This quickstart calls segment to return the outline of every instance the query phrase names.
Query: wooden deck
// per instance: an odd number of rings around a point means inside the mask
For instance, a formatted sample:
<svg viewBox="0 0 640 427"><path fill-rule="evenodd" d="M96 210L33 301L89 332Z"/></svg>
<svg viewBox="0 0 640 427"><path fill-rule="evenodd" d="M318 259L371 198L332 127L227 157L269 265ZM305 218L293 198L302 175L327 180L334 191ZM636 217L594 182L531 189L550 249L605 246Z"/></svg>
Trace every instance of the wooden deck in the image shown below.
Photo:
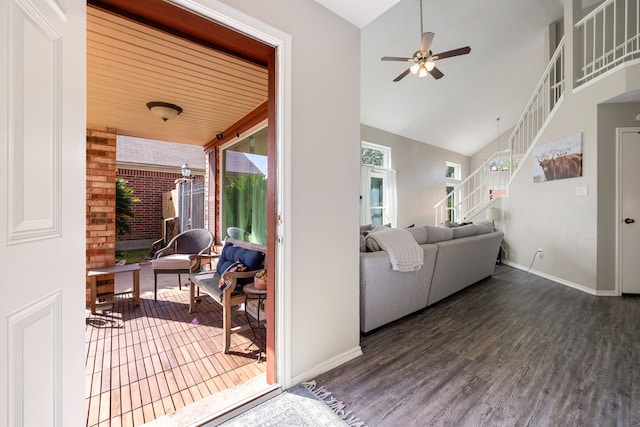
<svg viewBox="0 0 640 427"><path fill-rule="evenodd" d="M152 294L142 294L140 307L134 307L131 301L115 304L112 311L92 315L88 312L86 320L86 426L136 426L146 423L217 392L243 383L266 370L266 363L257 363L257 345L247 348L252 340L252 332L232 334L232 346L229 354L222 354L222 308L205 295L193 314L188 313L189 288L183 285L183 290L167 290L158 294L158 301L154 303ZM233 314L234 324L246 324L245 312L239 307Z"/></svg>

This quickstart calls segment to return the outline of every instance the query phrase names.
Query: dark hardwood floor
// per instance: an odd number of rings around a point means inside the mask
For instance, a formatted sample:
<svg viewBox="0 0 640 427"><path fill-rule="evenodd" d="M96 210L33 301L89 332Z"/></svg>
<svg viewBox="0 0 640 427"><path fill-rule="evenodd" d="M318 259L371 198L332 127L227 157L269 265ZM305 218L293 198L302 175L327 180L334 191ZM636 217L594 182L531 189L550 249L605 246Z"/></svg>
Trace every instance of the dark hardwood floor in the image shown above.
<svg viewBox="0 0 640 427"><path fill-rule="evenodd" d="M640 426L640 296L596 297L507 266L498 266L494 275L416 314L404 318L363 337L361 343L365 355L316 378L318 385L326 388L369 426L456 426L479 425L504 426Z"/></svg>

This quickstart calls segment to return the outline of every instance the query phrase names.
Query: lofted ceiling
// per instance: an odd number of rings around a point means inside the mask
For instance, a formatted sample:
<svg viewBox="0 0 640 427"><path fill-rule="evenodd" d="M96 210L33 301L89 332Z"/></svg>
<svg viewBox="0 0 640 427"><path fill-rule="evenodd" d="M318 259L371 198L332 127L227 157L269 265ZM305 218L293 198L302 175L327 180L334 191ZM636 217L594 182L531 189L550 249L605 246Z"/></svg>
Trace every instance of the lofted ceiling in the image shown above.
<svg viewBox="0 0 640 427"><path fill-rule="evenodd" d="M151 139L184 143L202 146L215 139L216 134L228 128L267 100L267 68L231 56L89 6L87 10L87 123L116 128L120 134ZM182 114L165 122L151 113L145 104L151 101L161 101L179 105L183 110Z"/></svg>
<svg viewBox="0 0 640 427"><path fill-rule="evenodd" d="M434 32L433 52L439 52L470 45L471 54L442 60L437 65L446 76L437 81L429 76L423 80L411 74L395 84L392 80L406 68L406 63L380 61L381 56L411 56L420 45L419 0L314 0L361 28L361 123L412 139L470 156L496 138L499 127L502 134L517 122L546 65L547 52L546 31L551 23L561 20L563 13L562 0L424 0L424 30ZM248 62L89 6L87 13L87 123L117 128L121 134L204 146L267 99L267 69L258 63ZM163 101L179 105L185 111L179 116L166 122L148 112L146 102ZM597 1L583 0L583 7Z"/></svg>
<svg viewBox="0 0 640 427"><path fill-rule="evenodd" d="M379 129L466 155L472 155L497 137L498 129L503 133L515 125L529 100L547 64L548 53L546 32L549 25L562 19L564 0L423 0L424 31L434 31L433 52L437 53L465 46L471 46L471 54L438 61L437 66L445 75L437 81L430 76L422 79L410 74L398 83L391 81L408 67L403 62L381 62L381 56L411 57L420 45L420 4L418 0L315 0L340 16L361 28L361 123ZM374 5L386 4L387 10L370 10L370 2ZM599 1L583 0L583 8ZM507 136L503 135L501 148L505 149Z"/></svg>
<svg viewBox="0 0 640 427"><path fill-rule="evenodd" d="M361 28L369 23L401 0L316 0L315 1L350 22Z"/></svg>

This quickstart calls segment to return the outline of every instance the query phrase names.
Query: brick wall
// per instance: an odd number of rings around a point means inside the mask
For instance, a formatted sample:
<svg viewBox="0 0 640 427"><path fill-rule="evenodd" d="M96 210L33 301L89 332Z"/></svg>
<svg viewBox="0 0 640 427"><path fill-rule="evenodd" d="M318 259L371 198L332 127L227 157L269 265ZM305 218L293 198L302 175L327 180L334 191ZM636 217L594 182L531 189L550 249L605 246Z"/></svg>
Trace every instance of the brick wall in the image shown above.
<svg viewBox="0 0 640 427"><path fill-rule="evenodd" d="M113 266L115 262L115 245L116 241L115 220L116 141L116 129L105 127L87 127L86 150L86 262L87 269L99 267ZM97 296L113 294L114 290L113 275L109 276L101 276L97 283ZM89 302L89 288L87 279L86 294L86 301Z"/></svg>
<svg viewBox="0 0 640 427"><path fill-rule="evenodd" d="M162 212L162 193L176 189L175 181L181 177L180 171L174 173L168 172L118 168L117 176L128 181L127 186L133 189L133 195L139 198L140 202L131 204L131 209L135 216L127 222L131 227L131 233L117 236L117 240L140 240L151 239L156 240L162 238L163 217Z"/></svg>

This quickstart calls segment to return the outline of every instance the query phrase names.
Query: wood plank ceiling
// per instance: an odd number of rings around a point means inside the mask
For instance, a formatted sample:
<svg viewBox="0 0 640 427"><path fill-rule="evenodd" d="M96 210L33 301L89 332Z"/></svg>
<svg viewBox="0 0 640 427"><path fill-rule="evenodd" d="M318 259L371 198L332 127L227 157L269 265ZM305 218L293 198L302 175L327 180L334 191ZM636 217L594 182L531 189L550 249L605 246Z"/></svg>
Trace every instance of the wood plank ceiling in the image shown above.
<svg viewBox="0 0 640 427"><path fill-rule="evenodd" d="M184 143L202 146L215 139L215 135L231 126L267 100L268 72L266 68L98 9L89 7L87 11L87 123L91 125L106 126L118 129L119 134L151 139ZM165 122L147 109L146 104L151 101L162 101L175 104L183 108L182 114Z"/></svg>

